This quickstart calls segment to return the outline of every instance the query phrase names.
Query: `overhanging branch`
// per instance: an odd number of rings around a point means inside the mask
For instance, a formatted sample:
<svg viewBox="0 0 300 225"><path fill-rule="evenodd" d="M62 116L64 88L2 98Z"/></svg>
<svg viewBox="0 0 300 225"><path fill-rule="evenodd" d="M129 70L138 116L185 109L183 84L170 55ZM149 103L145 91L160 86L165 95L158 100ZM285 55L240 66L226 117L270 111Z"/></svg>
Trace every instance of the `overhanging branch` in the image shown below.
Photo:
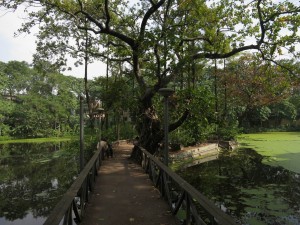
<svg viewBox="0 0 300 225"><path fill-rule="evenodd" d="M255 44L257 45L249 45L238 48L236 48L229 52L225 53L197 53L192 56L193 59L204 59L202 58L209 59L219 59L228 58L237 54L238 53L248 50L259 50L260 48L260 44Z"/></svg>
<svg viewBox="0 0 300 225"><path fill-rule="evenodd" d="M188 117L190 113L190 112L187 108L182 115L176 122L169 125L169 130L170 132L175 130L183 124L183 123Z"/></svg>

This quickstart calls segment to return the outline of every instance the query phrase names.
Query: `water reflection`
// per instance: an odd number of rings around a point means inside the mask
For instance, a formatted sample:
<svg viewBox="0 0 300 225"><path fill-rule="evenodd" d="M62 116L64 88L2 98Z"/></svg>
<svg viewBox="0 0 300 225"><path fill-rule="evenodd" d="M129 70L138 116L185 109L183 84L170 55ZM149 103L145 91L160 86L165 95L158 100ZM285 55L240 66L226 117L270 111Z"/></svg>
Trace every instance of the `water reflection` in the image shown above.
<svg viewBox="0 0 300 225"><path fill-rule="evenodd" d="M75 178L78 172L77 148L70 142L54 143L31 144L27 143L0 145L0 224L3 225L9 224L14 225L21 224L41 224L49 214L51 210L56 204Z"/></svg>
<svg viewBox="0 0 300 225"><path fill-rule="evenodd" d="M300 224L300 178L299 174L289 171L281 167L272 167L262 163L263 157L251 149L242 149L232 152L222 152L217 160L208 162L186 169L179 174L200 191L211 199L224 211L235 218L239 224L268 224L272 225L281 224Z"/></svg>

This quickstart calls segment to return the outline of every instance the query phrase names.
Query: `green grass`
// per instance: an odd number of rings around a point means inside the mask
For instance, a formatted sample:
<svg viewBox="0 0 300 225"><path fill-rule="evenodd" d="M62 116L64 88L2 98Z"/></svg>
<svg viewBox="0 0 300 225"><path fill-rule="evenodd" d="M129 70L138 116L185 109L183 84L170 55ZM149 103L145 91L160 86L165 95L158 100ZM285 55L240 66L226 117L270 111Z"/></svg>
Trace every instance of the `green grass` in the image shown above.
<svg viewBox="0 0 300 225"><path fill-rule="evenodd" d="M70 137L58 137L44 138L40 138L24 139L16 139L4 140L0 140L0 144L18 143L36 143L51 142L55 142L68 141L72 140L73 137L69 136Z"/></svg>
<svg viewBox="0 0 300 225"><path fill-rule="evenodd" d="M287 169L295 172L300 173L300 132L265 132L267 133L245 134L238 136L238 142L240 143L240 147L244 147L251 148L255 149L260 155L266 156L263 162L272 165L281 166Z"/></svg>

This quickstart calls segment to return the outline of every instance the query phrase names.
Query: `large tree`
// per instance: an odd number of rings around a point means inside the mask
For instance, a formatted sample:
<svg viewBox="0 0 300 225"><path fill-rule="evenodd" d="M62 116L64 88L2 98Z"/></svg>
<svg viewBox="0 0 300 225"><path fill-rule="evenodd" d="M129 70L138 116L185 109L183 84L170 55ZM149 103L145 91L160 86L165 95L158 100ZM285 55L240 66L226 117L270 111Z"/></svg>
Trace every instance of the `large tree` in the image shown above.
<svg viewBox="0 0 300 225"><path fill-rule="evenodd" d="M78 108L78 97L81 93L82 87L80 87L81 80L77 78L65 76L55 71L50 71L51 65L45 61L34 68L30 68L26 62L11 61L7 63L0 63L1 78L0 93L0 135L7 135L23 137L52 136L70 132L75 126L76 117L75 112Z"/></svg>
<svg viewBox="0 0 300 225"><path fill-rule="evenodd" d="M298 79L294 79L287 71L276 65L272 65L271 63L262 61L260 59L249 54L244 54L236 60L228 62L225 70L219 71L219 75L224 75L219 78L220 83L220 88L225 89L226 87L226 97L225 92L223 89L224 103L223 105L226 105L226 109L224 108L222 114L225 116L227 112L235 108L235 114L239 117L240 126L242 126L244 120L248 121L250 116L254 114L259 109L282 101L291 95L293 88L299 85ZM294 65L290 62L290 68Z"/></svg>
<svg viewBox="0 0 300 225"><path fill-rule="evenodd" d="M196 73L194 65L202 59L212 59L227 58L247 50L252 50L260 54L263 59L275 62L274 58L281 54L290 54L299 57L296 46L299 42L300 6L296 1L283 1L261 0L245 1L225 0L221 1L189 0L141 0L135 4L119 0L47 0L3 0L1 4L7 8L14 9L23 4L30 6L39 6L30 13L30 21L23 26L25 31L38 22L42 28L55 18L54 24L65 24L79 30L86 30L99 40L99 44L109 43L114 51L111 55L116 60L123 60L127 62L139 87L139 104L137 129L140 134L141 144L151 152L155 151L158 143L162 138L163 134L160 121L153 103L153 99L161 87L165 87L171 82L183 76L185 70L190 66L192 75ZM170 125L170 131L176 129L188 117L188 110L185 110L180 118ZM100 48L96 48L100 57L108 56Z"/></svg>

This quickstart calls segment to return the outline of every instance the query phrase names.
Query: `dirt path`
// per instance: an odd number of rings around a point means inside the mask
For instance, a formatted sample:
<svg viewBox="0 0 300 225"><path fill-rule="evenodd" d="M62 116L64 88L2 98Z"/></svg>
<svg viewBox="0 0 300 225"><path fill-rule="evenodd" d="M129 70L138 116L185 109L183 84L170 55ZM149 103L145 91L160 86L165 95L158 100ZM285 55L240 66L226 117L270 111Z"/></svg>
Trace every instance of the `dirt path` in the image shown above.
<svg viewBox="0 0 300 225"><path fill-rule="evenodd" d="M167 203L161 198L159 192L153 185L147 174L145 174L141 167L131 162L128 158L132 149L132 145L122 144L115 149L115 157L104 160L99 172L99 176L97 178L95 188L86 209L86 213L82 222L81 225L175 225L180 224L179 222L172 214L169 210Z"/></svg>

